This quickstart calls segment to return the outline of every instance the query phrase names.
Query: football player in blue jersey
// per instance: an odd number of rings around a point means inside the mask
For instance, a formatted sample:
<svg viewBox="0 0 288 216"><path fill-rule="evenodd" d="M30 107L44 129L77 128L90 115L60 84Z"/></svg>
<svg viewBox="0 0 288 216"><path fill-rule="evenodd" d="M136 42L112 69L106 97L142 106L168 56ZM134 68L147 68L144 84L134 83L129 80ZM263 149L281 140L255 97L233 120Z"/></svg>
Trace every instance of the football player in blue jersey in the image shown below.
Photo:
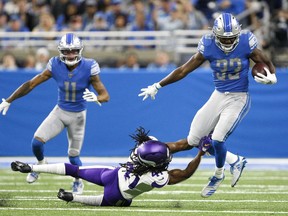
<svg viewBox="0 0 288 216"><path fill-rule="evenodd" d="M28 81L24 83L7 98L2 100L0 107L0 112L5 115L11 103L15 100L26 95L38 85L52 78L56 81L58 88L58 101L56 106L42 123L36 131L32 140L32 150L40 165L48 162L44 157L44 144L57 135L65 128L67 129L68 144L68 155L71 164L81 166L82 164L79 156L82 146L85 131L86 119L86 102L95 102L101 106L101 103L109 101L109 94L101 80L99 75L100 71L99 65L95 60L82 57L83 43L75 34L68 33L61 37L58 47L60 56L52 57L49 61L45 70ZM74 193L82 193L84 185L80 179L75 178L72 187ZM36 181L38 177L38 172L31 172L27 177L27 182L32 183ZM96 90L97 95L88 89L92 86Z"/></svg>
<svg viewBox="0 0 288 216"><path fill-rule="evenodd" d="M161 188L167 185L172 185L183 181L191 177L197 169L205 152L211 147L211 140L207 137L203 137L199 144L200 147L198 153L194 159L190 161L186 168L182 170L178 169L167 170L172 157L167 145L157 140L152 140L144 128L137 128L137 134L130 136L136 141L136 145L132 150L127 162L117 167L99 165L91 166L84 166L80 167L76 165L62 163L56 164L32 165L17 161L11 162L11 169L14 171L19 171L23 173L35 172L50 173L61 175L66 175L86 180L90 182L104 187L104 194L96 196L89 196L74 194L61 188L58 193L58 198L68 202L76 202L96 206L130 206L134 198L145 192L147 192L155 188Z"/></svg>
<svg viewBox="0 0 288 216"><path fill-rule="evenodd" d="M268 67L266 76L259 73L254 78L256 82L263 84L275 84L277 80L275 73L275 68L272 63L257 46L257 40L254 34L247 30L241 31L241 26L233 15L228 13L222 13L215 21L212 29L212 33L203 36L198 45L198 52L191 57L188 61L181 66L177 68L159 82L142 89L139 96L143 96L143 100L150 96L153 100L160 88L180 80L196 69L207 60L208 60L213 71L213 80L215 85L215 89L211 96L202 108L198 111L193 120L187 138L175 143L170 143L169 149L173 152L189 149L198 145L200 138L212 132L212 145L211 152L215 157L216 166L214 175L210 179L209 183L203 189L201 193L202 197L209 197L215 192L224 179L224 167L225 159L231 166L230 170L233 175L231 185L233 188L239 179L247 161L243 158L228 152L226 147L225 142L229 136L235 129L238 124L248 111L250 107L250 99L248 91L248 83L249 61L251 58L255 63L264 62Z"/></svg>

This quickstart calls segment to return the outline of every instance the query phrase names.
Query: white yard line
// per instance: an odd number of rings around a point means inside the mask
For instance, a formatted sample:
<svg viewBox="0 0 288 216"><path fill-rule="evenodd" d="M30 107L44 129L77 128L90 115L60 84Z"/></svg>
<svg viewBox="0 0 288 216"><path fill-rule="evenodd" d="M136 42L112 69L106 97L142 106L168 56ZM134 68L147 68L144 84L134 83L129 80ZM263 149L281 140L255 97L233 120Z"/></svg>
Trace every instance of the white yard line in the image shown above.
<svg viewBox="0 0 288 216"><path fill-rule="evenodd" d="M219 210L215 211L203 210L173 210L169 209L165 210L160 210L152 209L154 210L136 208L134 207L130 207L126 208L117 208L117 213L122 212L147 212L151 213L155 212L164 213L213 213L217 212L218 214L221 213L242 214L246 215L249 214L261 214L259 215L266 214L272 214L270 215L276 214L280 214L287 215L288 213L288 212L284 212L264 211L238 211L240 210L234 211L223 211ZM82 211L94 212L98 212L96 211L103 212L115 212L115 208L109 208L97 207L92 209L80 208L19 208L15 207L1 208L0 206L0 211L9 211L13 210L20 211L34 211L38 210L43 211L71 211L73 214L73 211L79 211L84 212Z"/></svg>

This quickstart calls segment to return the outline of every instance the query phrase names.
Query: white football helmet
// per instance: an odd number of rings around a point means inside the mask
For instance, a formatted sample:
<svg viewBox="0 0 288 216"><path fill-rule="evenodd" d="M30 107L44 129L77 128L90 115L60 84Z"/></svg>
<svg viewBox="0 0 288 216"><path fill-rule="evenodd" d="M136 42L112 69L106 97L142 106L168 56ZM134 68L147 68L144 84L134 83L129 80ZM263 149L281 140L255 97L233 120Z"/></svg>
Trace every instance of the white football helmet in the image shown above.
<svg viewBox="0 0 288 216"><path fill-rule="evenodd" d="M78 63L82 58L83 44L81 40L75 35L72 33L68 33L61 37L59 44L58 45L58 50L60 54L60 60L69 66L72 66Z"/></svg>
<svg viewBox="0 0 288 216"><path fill-rule="evenodd" d="M233 15L229 13L224 13L219 16L219 17L215 19L214 24L212 30L215 37L215 41L217 46L223 51L226 52L230 52L234 50L238 44L239 42L239 37L241 30L241 26Z"/></svg>

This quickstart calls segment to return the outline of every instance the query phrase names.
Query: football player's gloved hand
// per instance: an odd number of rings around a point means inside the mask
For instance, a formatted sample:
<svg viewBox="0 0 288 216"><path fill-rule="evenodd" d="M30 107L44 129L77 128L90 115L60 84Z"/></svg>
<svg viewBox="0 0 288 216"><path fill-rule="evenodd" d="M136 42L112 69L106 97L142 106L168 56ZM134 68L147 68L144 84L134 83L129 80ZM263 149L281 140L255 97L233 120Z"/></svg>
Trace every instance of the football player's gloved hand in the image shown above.
<svg viewBox="0 0 288 216"><path fill-rule="evenodd" d="M94 92L88 91L90 90L86 88L85 91L84 93L83 91L83 99L84 99L88 102L95 102L100 106L101 106L103 105L99 102L97 97Z"/></svg>
<svg viewBox="0 0 288 216"><path fill-rule="evenodd" d="M277 83L277 79L275 74L270 74L272 73L268 70L270 69L264 68L264 70L265 70L267 74L266 76L260 73L257 73L257 76L254 77L254 80L259 83L264 84L273 84Z"/></svg>
<svg viewBox="0 0 288 216"><path fill-rule="evenodd" d="M150 95L151 97L151 99L154 100L155 98L155 96L160 88L163 87L158 83L154 83L154 84L147 87L148 88L143 88L141 89L142 93L138 94L139 97L144 96L143 99L143 101L149 97Z"/></svg>
<svg viewBox="0 0 288 216"><path fill-rule="evenodd" d="M8 110L11 103L9 103L4 99L2 97L2 103L0 105L0 114L2 111L2 115L6 115L6 113Z"/></svg>
<svg viewBox="0 0 288 216"><path fill-rule="evenodd" d="M211 136L209 135L207 136L202 137L199 143L198 148L204 152L208 152L207 151L211 146L212 148L212 143Z"/></svg>

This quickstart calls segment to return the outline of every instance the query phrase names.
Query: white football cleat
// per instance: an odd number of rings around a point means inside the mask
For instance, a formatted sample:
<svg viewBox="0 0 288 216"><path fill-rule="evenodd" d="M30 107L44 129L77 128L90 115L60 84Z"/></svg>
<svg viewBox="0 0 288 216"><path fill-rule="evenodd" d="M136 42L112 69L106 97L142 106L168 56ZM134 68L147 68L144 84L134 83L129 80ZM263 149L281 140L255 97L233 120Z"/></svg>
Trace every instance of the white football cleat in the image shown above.
<svg viewBox="0 0 288 216"><path fill-rule="evenodd" d="M238 156L238 157L237 161L233 164L229 165L231 166L230 169L230 173L233 175L231 181L231 187L234 187L237 183L239 180L247 162L247 161L244 157Z"/></svg>
<svg viewBox="0 0 288 216"><path fill-rule="evenodd" d="M203 189L201 193L201 196L205 198L209 197L215 193L217 189L224 180L225 178L224 174L222 178L218 178L214 176L210 177L210 181L208 183Z"/></svg>
<svg viewBox="0 0 288 216"><path fill-rule="evenodd" d="M35 182L38 178L40 173L34 172L32 172L28 174L26 178L26 181L30 184ZM37 165L46 164L48 164L45 158L44 161L40 163L38 161Z"/></svg>
<svg viewBox="0 0 288 216"><path fill-rule="evenodd" d="M72 184L72 193L75 194L79 195L83 193L84 188L84 184L82 180L80 179L76 181L76 179Z"/></svg>

